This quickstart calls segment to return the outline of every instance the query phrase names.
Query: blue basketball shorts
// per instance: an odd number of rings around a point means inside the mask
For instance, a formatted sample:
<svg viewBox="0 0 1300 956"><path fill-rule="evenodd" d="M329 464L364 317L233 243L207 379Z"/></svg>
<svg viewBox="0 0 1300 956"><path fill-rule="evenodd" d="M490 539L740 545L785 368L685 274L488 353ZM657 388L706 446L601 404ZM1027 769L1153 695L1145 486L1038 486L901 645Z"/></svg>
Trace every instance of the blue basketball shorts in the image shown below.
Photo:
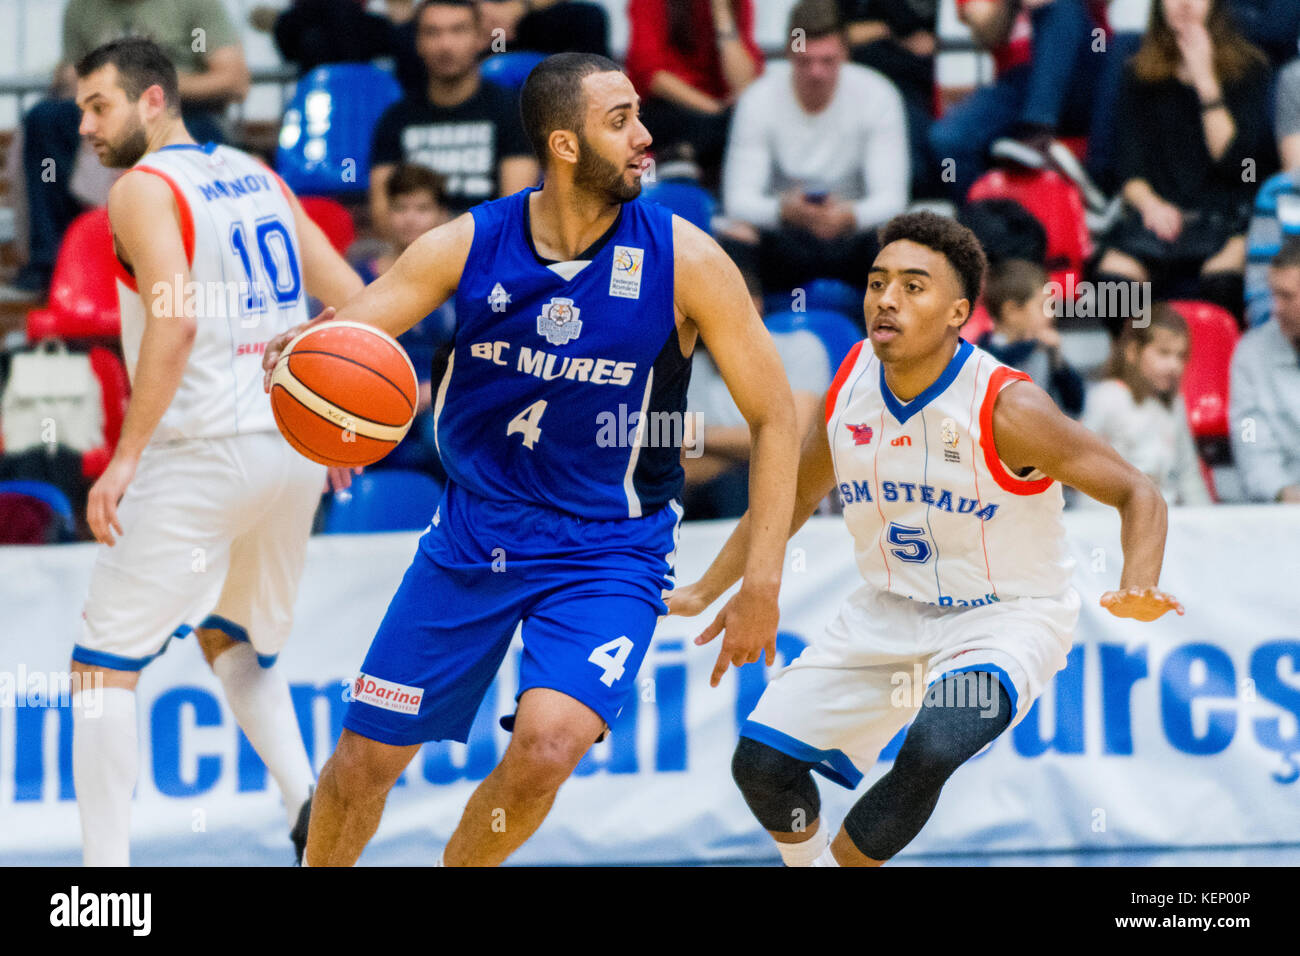
<svg viewBox="0 0 1300 956"><path fill-rule="evenodd" d="M434 740L466 741L475 715L505 656L517 626L522 622L524 651L517 697L534 687L552 688L585 704L611 725L630 694L659 617L667 612L663 599L671 587L681 509L676 501L640 519L590 520L532 505L480 498L451 482L382 621L353 686L343 723L351 732L398 747Z"/></svg>

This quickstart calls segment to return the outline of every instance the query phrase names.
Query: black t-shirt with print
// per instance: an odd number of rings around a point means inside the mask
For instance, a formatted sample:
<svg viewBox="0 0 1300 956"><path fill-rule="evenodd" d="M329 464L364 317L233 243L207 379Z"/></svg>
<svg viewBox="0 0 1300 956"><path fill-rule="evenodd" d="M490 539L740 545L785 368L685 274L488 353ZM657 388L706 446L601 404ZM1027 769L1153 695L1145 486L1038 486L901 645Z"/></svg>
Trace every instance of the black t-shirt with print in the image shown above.
<svg viewBox="0 0 1300 956"><path fill-rule="evenodd" d="M371 166L409 162L426 166L446 176L449 208L458 213L499 196L498 165L503 158L533 155L521 125L517 101L512 93L484 80L474 95L456 107L437 107L424 98L404 98L387 109L379 120L372 139Z"/></svg>

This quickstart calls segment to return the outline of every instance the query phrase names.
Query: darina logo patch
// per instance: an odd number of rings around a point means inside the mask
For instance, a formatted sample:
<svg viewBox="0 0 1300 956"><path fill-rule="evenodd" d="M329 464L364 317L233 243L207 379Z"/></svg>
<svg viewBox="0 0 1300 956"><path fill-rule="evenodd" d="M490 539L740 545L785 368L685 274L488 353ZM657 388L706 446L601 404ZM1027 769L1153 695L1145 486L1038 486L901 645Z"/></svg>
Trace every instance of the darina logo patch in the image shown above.
<svg viewBox="0 0 1300 956"><path fill-rule="evenodd" d="M582 331L582 323L579 318L580 310L571 299L555 297L543 307L537 321L537 332L553 345L563 345L577 338Z"/></svg>

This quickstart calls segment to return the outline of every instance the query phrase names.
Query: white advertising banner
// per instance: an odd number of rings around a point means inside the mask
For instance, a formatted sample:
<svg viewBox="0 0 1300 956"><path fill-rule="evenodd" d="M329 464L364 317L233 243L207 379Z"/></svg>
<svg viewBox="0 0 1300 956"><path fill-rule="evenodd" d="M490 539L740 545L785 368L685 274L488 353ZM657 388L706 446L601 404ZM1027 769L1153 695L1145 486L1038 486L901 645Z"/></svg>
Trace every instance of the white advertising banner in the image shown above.
<svg viewBox="0 0 1300 956"><path fill-rule="evenodd" d="M1069 664L1023 722L957 771L930 821L905 854L1300 843L1300 509L1222 506L1173 512L1161 585L1182 600L1188 613L1147 624L1117 620L1098 607L1100 593L1117 585L1121 564L1118 517L1111 511L1070 513L1067 522L1084 607ZM713 610L697 619L664 618L637 680L637 691L607 741L594 748L562 790L549 819L513 860L522 864L579 864L775 861L774 846L750 815L729 775L738 730L768 679L761 662L729 673L717 689L707 686L717 647L695 648L691 639L712 619ZM238 729L192 638L175 642L143 672L138 693L141 762L132 819L133 861L144 865L290 863L286 815L264 768ZM95 546L0 549L0 864L77 863L80 826L71 782L71 713L55 699L75 639ZM317 537L311 543L292 637L280 660L292 687L301 728L317 771L334 748L350 681L413 553L417 534ZM483 705L467 745L436 743L423 747L390 797L383 821L363 864L430 864L450 834L474 786L494 768L509 738L496 719L512 711L520 654L516 643ZM820 632L859 580L847 533L838 519L816 517L790 544L783 587L779 650L787 661ZM695 581L731 531L730 521L684 525L679 552L679 581ZM856 796L818 776L825 818L835 828ZM899 735L858 789L859 795L888 769Z"/></svg>

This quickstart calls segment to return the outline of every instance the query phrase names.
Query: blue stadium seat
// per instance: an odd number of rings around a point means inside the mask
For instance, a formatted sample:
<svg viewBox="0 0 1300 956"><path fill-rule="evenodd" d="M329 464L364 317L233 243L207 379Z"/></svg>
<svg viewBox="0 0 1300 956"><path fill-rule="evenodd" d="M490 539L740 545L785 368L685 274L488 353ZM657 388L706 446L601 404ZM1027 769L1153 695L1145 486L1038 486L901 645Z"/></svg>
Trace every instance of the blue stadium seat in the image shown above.
<svg viewBox="0 0 1300 956"><path fill-rule="evenodd" d="M436 481L421 472L392 469L354 476L350 490L331 495L322 533L337 534L422 530L428 526L442 494L442 489Z"/></svg>
<svg viewBox="0 0 1300 956"><path fill-rule="evenodd" d="M663 205L704 231L711 234L711 226L717 203L708 191L694 182L679 180L665 180L645 185L641 194L642 198Z"/></svg>
<svg viewBox="0 0 1300 956"><path fill-rule="evenodd" d="M402 96L399 84L389 73L370 65L345 63L322 66L311 71L300 80L282 120L275 169L296 193L324 195L367 191L369 180L369 161L372 133L383 111Z"/></svg>
<svg viewBox="0 0 1300 956"><path fill-rule="evenodd" d="M776 334L807 330L816 335L826 349L832 376L853 346L863 339L863 333L841 313L827 310L810 310L802 312L788 311L771 314L765 317L764 322L770 332Z"/></svg>
<svg viewBox="0 0 1300 956"><path fill-rule="evenodd" d="M809 311L833 311L856 321L862 319L864 291L839 280L827 278L818 278L809 282L804 289L803 307ZM770 293L764 297L765 309L770 312L782 312L790 309L794 299L794 290L784 292Z"/></svg>
<svg viewBox="0 0 1300 956"><path fill-rule="evenodd" d="M545 54L526 51L492 54L480 64L480 73L481 77L503 87L516 91L520 90L532 69L545 58Z"/></svg>
<svg viewBox="0 0 1300 956"><path fill-rule="evenodd" d="M21 494L41 501L48 505L59 522L59 532L60 540L76 540L76 524L72 506L63 491L53 484L31 480L0 481L0 493Z"/></svg>

